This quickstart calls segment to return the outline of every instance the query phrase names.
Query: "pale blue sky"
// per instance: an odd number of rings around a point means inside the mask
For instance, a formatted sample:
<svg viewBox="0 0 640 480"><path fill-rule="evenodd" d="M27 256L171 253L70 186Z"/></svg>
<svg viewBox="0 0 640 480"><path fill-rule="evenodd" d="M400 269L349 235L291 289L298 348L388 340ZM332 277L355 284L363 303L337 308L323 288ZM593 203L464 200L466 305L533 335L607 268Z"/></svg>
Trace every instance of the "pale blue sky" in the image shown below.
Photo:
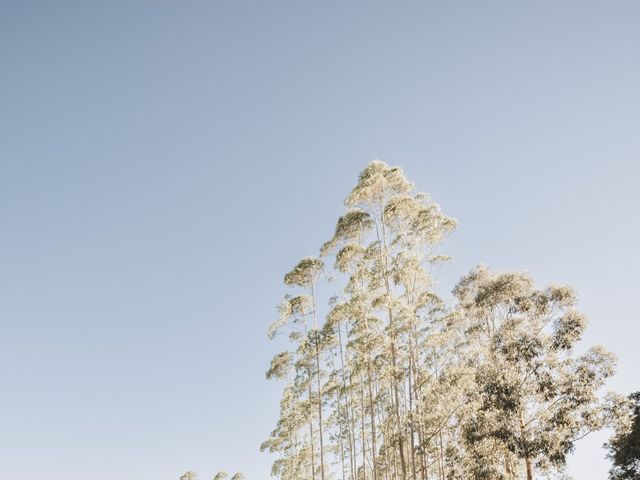
<svg viewBox="0 0 640 480"><path fill-rule="evenodd" d="M640 1L441 2L310 1L3 1L0 9L0 477L27 480L172 480L190 468L209 478L216 469L242 469L252 480L267 479L271 458L257 450L275 423L280 387L264 381L266 364L278 348L264 334L284 290L280 279L299 257L313 253L329 235L360 169L374 157L402 166L419 188L430 192L461 225L445 249L456 258L442 276L441 291L448 292L461 274L480 261L499 269L527 269L540 283L567 282L575 285L591 322L585 344L602 343L620 356L619 374L609 385L626 393L639 388L638 322L640 97ZM607 468L600 434L582 442L570 464L578 479L604 479Z"/></svg>

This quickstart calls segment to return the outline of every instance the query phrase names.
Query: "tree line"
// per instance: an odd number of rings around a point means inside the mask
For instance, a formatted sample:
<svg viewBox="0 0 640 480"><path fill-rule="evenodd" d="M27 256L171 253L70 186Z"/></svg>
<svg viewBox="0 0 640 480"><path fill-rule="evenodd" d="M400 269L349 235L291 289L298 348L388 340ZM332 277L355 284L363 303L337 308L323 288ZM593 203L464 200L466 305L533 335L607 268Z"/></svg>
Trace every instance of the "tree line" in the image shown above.
<svg viewBox="0 0 640 480"><path fill-rule="evenodd" d="M426 194L417 192L401 170L376 160L365 167L345 202L345 213L338 219L334 235L321 246L319 256L302 258L283 279L289 290L280 306L278 319L269 329L269 337L285 337L288 347L274 357L265 376L283 382L279 420L261 449L277 454L271 473L282 480L468 480L528 480L561 473L576 442L589 433L610 426L623 433L629 427L631 402L620 394L600 394L605 381L615 373L615 356L599 345L578 354L576 348L586 326L586 317L576 309L576 292L566 285L537 286L529 275L519 272L497 272L481 265L462 277L453 290L454 303L446 302L435 292L433 268L450 259L439 250L457 224Z"/></svg>
<svg viewBox="0 0 640 480"><path fill-rule="evenodd" d="M230 477L226 471L220 471L213 476L213 480L246 480L246 478L243 474L239 472L234 474ZM179 480L198 480L198 474L192 471L188 471L180 476Z"/></svg>

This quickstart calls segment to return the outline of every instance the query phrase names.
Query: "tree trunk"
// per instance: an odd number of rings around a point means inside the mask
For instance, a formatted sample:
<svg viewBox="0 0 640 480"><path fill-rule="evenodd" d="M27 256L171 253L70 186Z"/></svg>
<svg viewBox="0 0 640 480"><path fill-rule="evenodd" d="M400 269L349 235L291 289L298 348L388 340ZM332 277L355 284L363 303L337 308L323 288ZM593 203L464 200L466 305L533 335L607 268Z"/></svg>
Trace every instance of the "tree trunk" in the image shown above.
<svg viewBox="0 0 640 480"><path fill-rule="evenodd" d="M372 383L371 364L369 360L367 365L368 373L368 388L370 412L371 431L372 453L372 466L373 480L377 480L377 470L376 457L377 453L376 444L376 432L375 413L375 409L373 400Z"/></svg>
<svg viewBox="0 0 640 480"><path fill-rule="evenodd" d="M316 337L316 353L316 364L318 372L317 373L317 384L318 404L319 426L320 459L321 480L325 480L324 463L323 429L322 408L322 392L320 374L320 362L318 340ZM318 331L316 330L315 334L318 335Z"/></svg>
<svg viewBox="0 0 640 480"><path fill-rule="evenodd" d="M315 461L314 454L313 427L313 423L311 413L309 419L310 442L311 456L311 460L312 480L315 480ZM309 401L311 405L312 399L311 374L311 370L308 361L307 363L308 387L308 391ZM310 412L312 411L310 406Z"/></svg>
<svg viewBox="0 0 640 480"><path fill-rule="evenodd" d="M533 480L532 466L531 461L528 455L526 456L525 457L525 461L527 476L527 480Z"/></svg>
<svg viewBox="0 0 640 480"><path fill-rule="evenodd" d="M395 404L395 414L396 418L399 448L398 448L400 459L402 479L406 480L406 462L404 454L404 439L401 424L399 395L396 376L397 372L397 364L395 344L395 334L391 330L390 334L391 338L392 377L391 381ZM380 222L382 229L382 245L384 252L380 248L380 257L382 265L386 291L388 297L391 297L391 287L389 279L387 252L387 245L384 219L381 215ZM394 326L393 313L390 305L387 306L388 320L388 325L392 330ZM380 235L377 231L379 241Z"/></svg>
<svg viewBox="0 0 640 480"><path fill-rule="evenodd" d="M319 428L320 460L321 480L325 480L324 463L323 425L322 412L322 394L320 361L318 331L316 308L315 291L314 282L312 278L311 283L311 293L313 308L314 331L315 349L315 355L317 372L316 373L317 386L318 404Z"/></svg>
<svg viewBox="0 0 640 480"><path fill-rule="evenodd" d="M363 472L363 480L366 480L366 438L365 413L364 390L364 380L361 374L360 378L361 402L361 415L362 437L362 456L363 466L362 464Z"/></svg>
<svg viewBox="0 0 640 480"><path fill-rule="evenodd" d="M352 410L350 398L350 394L347 387L345 372L347 365L345 361L343 349L342 328L340 324L338 326L338 333L341 364L341 372L343 388L343 393L345 397L345 407L347 427L348 438L349 462L351 475L352 479L355 479L355 469L354 465L355 447L354 432L352 420Z"/></svg>
<svg viewBox="0 0 640 480"><path fill-rule="evenodd" d="M522 410L520 410L520 421L521 439L524 446L524 458L525 466L526 470L527 480L533 480L533 473L532 464L526 438L524 416Z"/></svg>

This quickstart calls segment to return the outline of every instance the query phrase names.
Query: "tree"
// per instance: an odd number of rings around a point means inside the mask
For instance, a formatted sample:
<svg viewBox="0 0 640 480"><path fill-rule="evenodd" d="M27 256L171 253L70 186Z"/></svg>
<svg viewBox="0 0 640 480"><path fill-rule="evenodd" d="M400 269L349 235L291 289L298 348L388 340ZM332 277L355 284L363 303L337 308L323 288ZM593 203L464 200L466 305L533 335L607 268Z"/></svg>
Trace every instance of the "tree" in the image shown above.
<svg viewBox="0 0 640 480"><path fill-rule="evenodd" d="M187 471L181 476L179 480L197 480L198 478L198 474L192 471Z"/></svg>
<svg viewBox="0 0 640 480"><path fill-rule="evenodd" d="M629 424L624 424L619 425L614 435L606 446L609 451L608 458L614 463L609 473L610 480L635 480L640 479L640 392L635 392L629 396L630 403Z"/></svg>
<svg viewBox="0 0 640 480"><path fill-rule="evenodd" d="M465 439L469 447L481 451L475 471L476 478L516 478L514 462L522 461L528 480L533 478L535 467L543 472L562 468L576 441L588 433L604 426L604 405L598 401L597 391L614 372L615 356L598 346L591 348L585 354L575 357L573 351L586 326L586 317L574 309L577 297L570 287L554 286L538 290L529 276L522 273L495 273L481 266L462 279L454 291L459 300L462 316L466 321L467 332L476 348L467 353L474 363L475 400L477 408L465 424Z"/></svg>
<svg viewBox="0 0 640 480"><path fill-rule="evenodd" d="M366 476L367 463L371 464L371 477L376 480L380 469L399 470L401 478L414 477L419 469L416 462L418 428L412 413L417 407L415 381L421 366L418 352L420 316L427 304L437 303L437 296L430 290L431 280L429 269L433 264L447 258L433 254L441 241L455 226L455 221L440 212L440 208L425 194L413 193L413 186L399 169L374 160L360 175L358 183L345 201L347 212L338 221L333 238L322 247L323 255L336 250L336 266L340 272L350 274L343 296L344 300L338 307L347 312L350 323L348 332L354 368L362 372L362 407L369 415L368 435L370 450L370 463L366 459L365 425L362 421L363 476Z"/></svg>
<svg viewBox="0 0 640 480"><path fill-rule="evenodd" d="M280 318L269 328L269 335L272 339L278 334L284 334L295 346L295 352L283 352L274 357L266 378L281 379L286 376L290 383L281 402L281 418L277 429L273 431L270 439L261 446L263 450L284 452L286 459L274 463L272 472L284 478L300 478L301 467L309 466L311 480L315 480L318 470L323 480L325 467L324 455L323 394L323 371L321 367L321 356L324 343L318 324L316 285L324 267L323 262L315 257L305 257L284 278L285 284L297 289L296 295L285 295L285 301L279 306ZM315 444L316 432L318 437L320 460L320 468L316 469L316 448ZM299 432L304 418L308 427L308 433ZM293 379L289 377L289 367L292 363L295 368ZM318 427L314 429L316 418Z"/></svg>

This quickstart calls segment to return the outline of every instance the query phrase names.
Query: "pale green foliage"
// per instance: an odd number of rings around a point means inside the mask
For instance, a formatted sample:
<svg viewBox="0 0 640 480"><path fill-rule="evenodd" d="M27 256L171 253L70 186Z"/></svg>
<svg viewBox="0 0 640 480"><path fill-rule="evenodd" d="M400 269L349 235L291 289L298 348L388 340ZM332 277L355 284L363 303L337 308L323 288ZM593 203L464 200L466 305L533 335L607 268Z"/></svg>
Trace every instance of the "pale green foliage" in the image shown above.
<svg viewBox="0 0 640 480"><path fill-rule="evenodd" d="M274 379L284 379L292 366L292 356L290 352L282 352L276 355L272 360L271 365L269 369L266 374L266 378L269 380Z"/></svg>
<svg viewBox="0 0 640 480"><path fill-rule="evenodd" d="M341 241L350 240L356 240L366 231L372 226L373 222L369 214L359 209L354 209L349 211L343 216L339 218L333 238L329 241L325 243L321 249L321 253L325 255ZM353 246L358 246L354 242Z"/></svg>
<svg viewBox="0 0 640 480"><path fill-rule="evenodd" d="M356 480L468 480L514 480L539 474L561 474L566 457L581 436L615 422L620 416L615 396L602 403L598 392L614 370L615 358L601 347L593 347L580 356L573 352L586 327L586 317L576 310L577 296L571 287L553 285L539 290L530 276L522 273L496 273L485 267L475 268L453 288L457 304L449 307L434 291L432 267L450 259L437 250L456 225L427 194L417 193L400 169L375 160L362 171L331 237L320 249L323 258L334 256L333 271L316 257L305 257L285 277L285 284L293 290L279 307L279 317L268 331L271 338L280 333L290 340L290 350L274 356L266 378L285 381L278 424L262 448L278 455L271 474L285 480L322 480L333 478ZM320 289L332 289L328 305L318 305Z"/></svg>
<svg viewBox="0 0 640 480"><path fill-rule="evenodd" d="M405 177L402 171L399 167L394 167L390 168L386 163L378 160L373 160L361 173L356 186L345 201L345 205L352 207L359 205L379 206L384 204L389 195L399 195L408 194L413 190L413 186Z"/></svg>
<svg viewBox="0 0 640 480"><path fill-rule="evenodd" d="M306 257L299 262L294 268L294 269L285 275L284 281L286 285L295 285L303 287L310 287L316 277L322 270L324 265L322 261L313 257Z"/></svg>
<svg viewBox="0 0 640 480"><path fill-rule="evenodd" d="M179 480L198 480L198 475L194 471L189 471L181 476ZM224 480L230 477L226 471L220 471L214 475L213 480ZM235 473L231 478L231 480L245 480L244 474L240 473Z"/></svg>
<svg viewBox="0 0 640 480"><path fill-rule="evenodd" d="M554 330L552 336L552 347L555 349L571 349L574 344L581 339L582 335L587 323L586 318L583 314L572 310L568 311L554 322Z"/></svg>
<svg viewBox="0 0 640 480"><path fill-rule="evenodd" d="M576 440L587 433L602 428L605 422L604 411L595 393L614 372L615 357L601 347L593 347L581 356L573 356L572 352L586 325L585 317L574 310L575 294L568 287L551 287L545 290L538 290L529 276L522 273L497 274L481 266L464 277L455 290L466 322L467 336L478 346L467 354L474 359L477 409L465 423L465 439L470 448L482 450L487 443L495 450L524 461L541 472L561 469ZM491 478L507 478L507 472L503 471L504 459L499 456L491 467ZM479 456L481 464L475 468L486 469L491 457Z"/></svg>

